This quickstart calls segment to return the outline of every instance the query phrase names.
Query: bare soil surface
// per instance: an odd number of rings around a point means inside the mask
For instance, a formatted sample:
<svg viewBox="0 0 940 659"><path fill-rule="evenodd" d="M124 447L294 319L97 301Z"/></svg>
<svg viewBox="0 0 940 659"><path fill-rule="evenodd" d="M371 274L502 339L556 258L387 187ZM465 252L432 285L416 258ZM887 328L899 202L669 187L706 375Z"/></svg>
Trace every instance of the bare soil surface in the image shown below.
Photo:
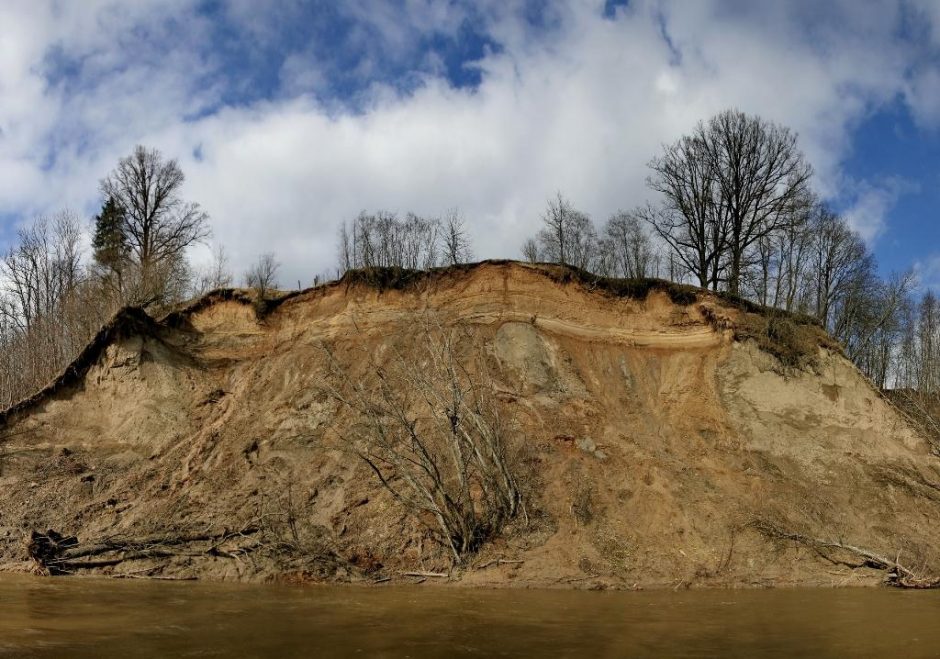
<svg viewBox="0 0 940 659"><path fill-rule="evenodd" d="M75 367L41 395L7 412L0 437L0 570L37 570L28 550L30 533L54 530L62 540L62 573L177 579L340 581L422 580L472 585L600 588L875 585L886 580L886 569L850 551L787 539L785 533L865 549L922 576L940 575L940 461L898 410L866 381L817 329L794 324L813 352L796 367L749 337L760 315L702 292L687 304L654 287L641 299L559 276L547 267L485 262L393 287L349 280L288 296L259 316L248 294L217 294L161 320L116 325ZM392 348L420 362L417 320L431 314L442 324L461 327L483 352L505 417L511 420L516 470L525 490L526 513L456 567L426 528L383 488L368 467L336 441L337 431L351 421L324 389L329 370L324 345L352 377L368 378L366 355L381 360Z"/></svg>

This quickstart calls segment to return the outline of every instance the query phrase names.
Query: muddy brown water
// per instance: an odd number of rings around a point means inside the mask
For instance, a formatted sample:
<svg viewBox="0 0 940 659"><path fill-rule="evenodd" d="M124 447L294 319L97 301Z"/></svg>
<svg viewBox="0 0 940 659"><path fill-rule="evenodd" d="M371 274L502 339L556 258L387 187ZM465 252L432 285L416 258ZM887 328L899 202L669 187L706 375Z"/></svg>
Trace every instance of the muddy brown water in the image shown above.
<svg viewBox="0 0 940 659"><path fill-rule="evenodd" d="M883 589L623 592L588 592L545 590L481 590L432 587L291 587L74 579L48 579L0 576L0 657L330 657L573 656L608 657L633 656L834 656L940 656L940 592L906 592Z"/></svg>

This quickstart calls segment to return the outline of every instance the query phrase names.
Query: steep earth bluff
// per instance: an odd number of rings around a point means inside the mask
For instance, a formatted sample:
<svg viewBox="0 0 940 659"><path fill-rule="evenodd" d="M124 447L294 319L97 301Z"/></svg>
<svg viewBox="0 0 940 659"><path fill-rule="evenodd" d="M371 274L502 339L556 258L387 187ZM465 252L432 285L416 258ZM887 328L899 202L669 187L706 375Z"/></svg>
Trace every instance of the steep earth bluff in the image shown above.
<svg viewBox="0 0 940 659"><path fill-rule="evenodd" d="M640 287L598 285L556 267L485 263L395 282L357 277L284 297L260 315L245 293L223 290L158 321L134 310L118 316L64 376L39 395L4 413L0 442L0 562L5 570L34 570L24 537L51 529L62 535L32 541L33 554L57 539L72 558L62 572L174 578L353 580L407 579L404 573L438 573L463 584L598 587L805 585L877 584L885 580L884 566L848 551L784 537L787 533L861 547L925 575L940 573L940 461L901 416L813 326L793 320L770 330L754 309L659 284ZM419 317L430 309L439 323L464 327L481 344L504 415L512 419L529 518L516 520L463 565L453 568L447 553L358 460L329 440L330 430L346 420L322 387L328 368L323 346L355 377L365 354L381 356L390 344L409 351ZM789 364L778 341L803 347L805 360Z"/></svg>

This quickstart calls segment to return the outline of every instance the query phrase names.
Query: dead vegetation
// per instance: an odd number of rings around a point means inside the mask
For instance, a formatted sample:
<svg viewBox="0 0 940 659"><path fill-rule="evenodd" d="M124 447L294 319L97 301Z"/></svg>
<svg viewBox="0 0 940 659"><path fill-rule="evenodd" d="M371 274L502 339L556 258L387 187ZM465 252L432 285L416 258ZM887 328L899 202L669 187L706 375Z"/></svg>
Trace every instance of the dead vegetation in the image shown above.
<svg viewBox="0 0 940 659"><path fill-rule="evenodd" d="M791 370L813 369L817 365L819 349L823 348L836 354L842 354L842 348L812 319L763 307L759 312L747 311L738 314L733 318L709 306L702 306L701 311L706 321L718 331L730 330L735 340L739 342L753 341L760 350L775 357L784 372ZM742 302L743 309L754 305Z"/></svg>
<svg viewBox="0 0 940 659"><path fill-rule="evenodd" d="M661 279L648 278L623 279L596 275L577 267L544 263L533 266L540 268L553 280L562 284L577 283L589 290L601 292L616 297L640 300L645 300L651 292L657 291L664 292L672 302L680 306L687 306L698 301L699 290L692 286L676 283Z"/></svg>
<svg viewBox="0 0 940 659"><path fill-rule="evenodd" d="M384 364L366 355L370 372L366 378L353 380L326 347L333 380L328 394L355 415L353 425L334 429L342 445L366 463L384 487L411 512L433 529L438 540L451 550L455 563L478 548L524 509L511 458L509 428L492 393L493 388L480 364L465 366L466 356L458 354L459 344L472 344L468 337L425 318L415 320L425 329L416 335L418 361L409 361L398 348Z"/></svg>

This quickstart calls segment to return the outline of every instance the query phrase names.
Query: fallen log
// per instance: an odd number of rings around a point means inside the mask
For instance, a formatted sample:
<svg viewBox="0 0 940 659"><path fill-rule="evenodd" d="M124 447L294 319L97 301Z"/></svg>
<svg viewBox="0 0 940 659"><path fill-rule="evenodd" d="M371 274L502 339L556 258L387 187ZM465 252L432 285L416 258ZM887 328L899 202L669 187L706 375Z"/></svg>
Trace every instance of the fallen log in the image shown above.
<svg viewBox="0 0 940 659"><path fill-rule="evenodd" d="M859 547L838 541L822 539L782 529L773 523L762 520L757 520L750 525L765 536L775 539L792 541L810 547L819 553L834 549L844 551L863 559L862 564L854 567L867 567L887 571L885 583L894 587L916 589L929 589L940 588L940 578L929 577L925 578L917 576L913 571L900 564L898 558L893 560L864 548Z"/></svg>
<svg viewBox="0 0 940 659"><path fill-rule="evenodd" d="M27 552L32 560L48 575L63 575L72 574L79 570L96 569L115 566L130 561L181 556L206 555L234 557L232 553L218 550L221 544L233 538L251 536L260 530L255 527L250 527L234 532L226 531L216 534L161 535L132 539L109 538L82 547L75 536L64 536L52 530L43 532L32 531L27 542ZM210 547L197 552L173 549L197 543L213 543Z"/></svg>

